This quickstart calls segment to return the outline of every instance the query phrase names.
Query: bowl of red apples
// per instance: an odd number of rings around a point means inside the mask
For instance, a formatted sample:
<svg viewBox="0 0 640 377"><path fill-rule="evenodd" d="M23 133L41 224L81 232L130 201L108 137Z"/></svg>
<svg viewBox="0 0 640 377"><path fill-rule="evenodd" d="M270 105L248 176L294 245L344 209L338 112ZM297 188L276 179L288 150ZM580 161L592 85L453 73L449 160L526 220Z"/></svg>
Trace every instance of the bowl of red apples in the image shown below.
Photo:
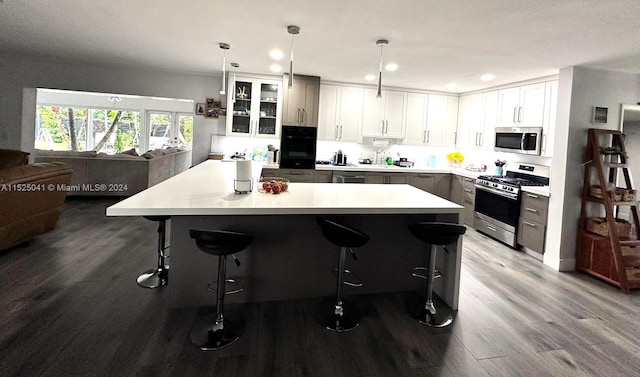
<svg viewBox="0 0 640 377"><path fill-rule="evenodd" d="M260 180L260 185L258 191L262 193L279 194L283 192L287 191L289 183L289 179L278 177L262 177Z"/></svg>

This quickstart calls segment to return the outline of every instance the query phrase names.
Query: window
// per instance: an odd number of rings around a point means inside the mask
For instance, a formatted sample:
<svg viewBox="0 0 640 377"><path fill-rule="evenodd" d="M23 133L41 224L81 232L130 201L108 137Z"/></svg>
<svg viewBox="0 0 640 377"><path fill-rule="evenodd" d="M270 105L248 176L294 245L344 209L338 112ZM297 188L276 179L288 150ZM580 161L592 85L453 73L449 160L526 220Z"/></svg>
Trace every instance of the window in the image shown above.
<svg viewBox="0 0 640 377"><path fill-rule="evenodd" d="M37 106L35 148L51 150L73 150L80 151L93 150L106 153L117 153L132 148L139 149L140 117L140 112L112 109L75 108L56 106Z"/></svg>
<svg viewBox="0 0 640 377"><path fill-rule="evenodd" d="M81 151L92 150L111 154L134 148L140 155L150 149L173 147L191 148L193 133L193 101L178 99L109 94L46 89L38 89L37 97L35 133L35 148L50 150L72 150Z"/></svg>

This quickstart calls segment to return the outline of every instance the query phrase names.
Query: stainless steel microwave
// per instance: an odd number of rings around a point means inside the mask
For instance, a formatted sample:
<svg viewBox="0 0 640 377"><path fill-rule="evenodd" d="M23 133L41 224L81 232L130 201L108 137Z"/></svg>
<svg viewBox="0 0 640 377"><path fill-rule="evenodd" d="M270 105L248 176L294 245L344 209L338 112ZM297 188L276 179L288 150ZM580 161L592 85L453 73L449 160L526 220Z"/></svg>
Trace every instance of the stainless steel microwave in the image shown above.
<svg viewBox="0 0 640 377"><path fill-rule="evenodd" d="M534 155L540 155L541 151L542 137L542 127L529 127L525 128L513 127L497 127L495 130L495 139L494 150L498 151Z"/></svg>

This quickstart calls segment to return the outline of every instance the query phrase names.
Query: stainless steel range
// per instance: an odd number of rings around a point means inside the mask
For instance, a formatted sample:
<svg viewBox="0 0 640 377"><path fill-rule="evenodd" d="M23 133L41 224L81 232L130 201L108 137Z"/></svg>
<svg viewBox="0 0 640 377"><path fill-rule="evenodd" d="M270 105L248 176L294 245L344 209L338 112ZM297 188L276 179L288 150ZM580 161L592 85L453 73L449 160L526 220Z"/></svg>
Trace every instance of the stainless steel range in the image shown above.
<svg viewBox="0 0 640 377"><path fill-rule="evenodd" d="M520 212L522 186L545 186L549 184L549 167L529 164L519 164L516 169L507 171L505 176L492 176L482 175L477 178L475 183L476 191L475 201L474 226L477 230L501 241L513 247L517 245L516 235Z"/></svg>

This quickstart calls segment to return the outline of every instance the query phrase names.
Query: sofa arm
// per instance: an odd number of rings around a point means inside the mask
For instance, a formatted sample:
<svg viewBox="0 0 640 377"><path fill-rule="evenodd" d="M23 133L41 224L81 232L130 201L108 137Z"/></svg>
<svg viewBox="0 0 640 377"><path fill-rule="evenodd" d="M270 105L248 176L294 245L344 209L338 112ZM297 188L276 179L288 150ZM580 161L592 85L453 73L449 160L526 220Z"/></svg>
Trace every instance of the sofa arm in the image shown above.
<svg viewBox="0 0 640 377"><path fill-rule="evenodd" d="M62 176L68 176L69 180L60 180L60 184L66 181L70 181L72 170L67 164L59 162L54 162L52 163L38 163L27 165L23 165L0 170L0 185L5 185L23 183L31 183L50 180L52 178Z"/></svg>
<svg viewBox="0 0 640 377"><path fill-rule="evenodd" d="M0 231L0 251L23 241L52 230L57 222L63 206L66 194L66 188L70 183L72 171L65 163L39 163L30 165L24 165L0 170ZM21 184L32 184L32 187L13 186Z"/></svg>

